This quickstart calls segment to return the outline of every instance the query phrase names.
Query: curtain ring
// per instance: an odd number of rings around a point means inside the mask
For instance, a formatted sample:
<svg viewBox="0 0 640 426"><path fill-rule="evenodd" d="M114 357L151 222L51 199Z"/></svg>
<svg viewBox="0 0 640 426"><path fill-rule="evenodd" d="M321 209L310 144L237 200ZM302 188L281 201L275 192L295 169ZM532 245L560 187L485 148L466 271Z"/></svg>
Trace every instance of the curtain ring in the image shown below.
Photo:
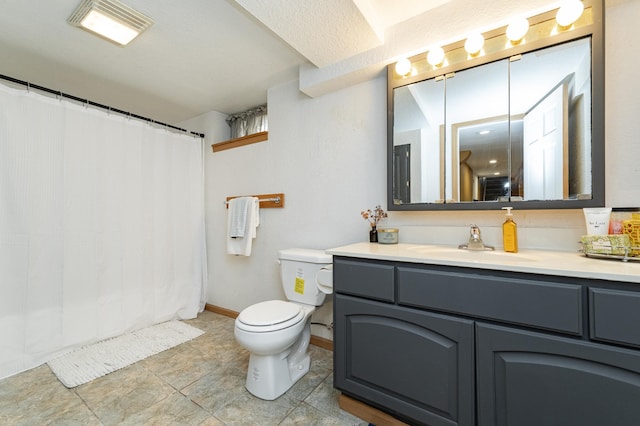
<svg viewBox="0 0 640 426"><path fill-rule="evenodd" d="M27 82L27 92L30 93L30 84L31 83Z"/></svg>

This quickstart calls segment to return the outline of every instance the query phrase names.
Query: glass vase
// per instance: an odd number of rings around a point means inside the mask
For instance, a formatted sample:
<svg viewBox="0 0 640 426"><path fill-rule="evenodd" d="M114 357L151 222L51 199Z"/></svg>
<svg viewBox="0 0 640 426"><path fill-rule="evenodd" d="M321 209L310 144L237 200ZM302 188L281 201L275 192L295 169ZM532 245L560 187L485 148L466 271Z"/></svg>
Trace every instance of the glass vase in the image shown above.
<svg viewBox="0 0 640 426"><path fill-rule="evenodd" d="M370 243L377 243L378 241L378 236L377 232L376 225L372 225L369 234L369 239Z"/></svg>

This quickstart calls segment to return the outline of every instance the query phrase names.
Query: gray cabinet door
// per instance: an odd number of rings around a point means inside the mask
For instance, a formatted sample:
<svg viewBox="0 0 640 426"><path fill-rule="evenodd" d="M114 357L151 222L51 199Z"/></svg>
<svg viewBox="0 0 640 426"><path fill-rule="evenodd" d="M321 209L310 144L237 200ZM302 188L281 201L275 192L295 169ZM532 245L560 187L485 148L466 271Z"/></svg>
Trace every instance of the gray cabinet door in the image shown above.
<svg viewBox="0 0 640 426"><path fill-rule="evenodd" d="M640 426L640 352L572 339L478 323L476 332L477 352L478 426Z"/></svg>
<svg viewBox="0 0 640 426"><path fill-rule="evenodd" d="M335 317L334 386L342 391L408 420L413 424L419 423L434 426L473 425L475 421L474 386L474 330L472 321L400 307L394 305L337 294L334 301Z"/></svg>

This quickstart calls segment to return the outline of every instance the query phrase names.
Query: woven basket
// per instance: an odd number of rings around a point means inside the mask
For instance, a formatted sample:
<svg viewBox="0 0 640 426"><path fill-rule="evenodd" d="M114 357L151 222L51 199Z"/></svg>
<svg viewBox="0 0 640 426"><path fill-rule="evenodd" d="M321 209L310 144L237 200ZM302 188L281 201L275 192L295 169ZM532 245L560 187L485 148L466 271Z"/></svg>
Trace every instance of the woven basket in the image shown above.
<svg viewBox="0 0 640 426"><path fill-rule="evenodd" d="M633 220L627 220L623 222L623 233L629 236L631 244L632 249L629 253L633 256L637 256L640 255L640 220L631 219Z"/></svg>

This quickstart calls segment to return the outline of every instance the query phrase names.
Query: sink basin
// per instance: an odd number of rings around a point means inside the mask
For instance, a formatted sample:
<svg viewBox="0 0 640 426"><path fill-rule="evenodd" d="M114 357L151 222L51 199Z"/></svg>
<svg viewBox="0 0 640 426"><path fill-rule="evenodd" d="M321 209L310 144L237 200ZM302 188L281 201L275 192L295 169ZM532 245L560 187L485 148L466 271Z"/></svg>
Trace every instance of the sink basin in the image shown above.
<svg viewBox="0 0 640 426"><path fill-rule="evenodd" d="M429 257L445 257L452 260L458 260L480 262L486 262L497 261L501 262L508 261L512 262L531 261L538 261L537 257L523 253L509 253L496 250L497 251L487 250L481 251L461 249L455 247L432 245L417 245L406 248L407 250Z"/></svg>

